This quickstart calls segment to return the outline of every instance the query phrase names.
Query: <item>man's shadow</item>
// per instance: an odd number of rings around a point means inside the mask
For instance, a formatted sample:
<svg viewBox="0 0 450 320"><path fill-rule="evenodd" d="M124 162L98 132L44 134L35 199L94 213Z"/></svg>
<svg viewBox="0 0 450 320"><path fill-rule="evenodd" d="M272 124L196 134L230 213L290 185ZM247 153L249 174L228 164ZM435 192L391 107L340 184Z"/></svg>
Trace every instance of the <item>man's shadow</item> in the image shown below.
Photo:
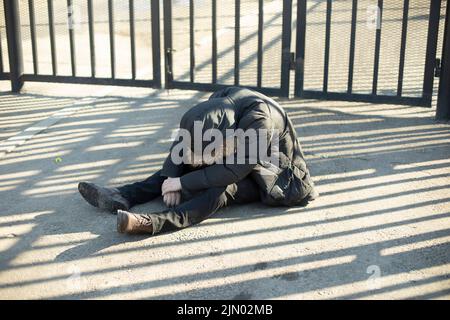
<svg viewBox="0 0 450 320"><path fill-rule="evenodd" d="M93 207L86 203L80 195L73 195L79 198L80 206L86 214L95 215L96 220L101 219L105 219L106 224L97 225L89 224L83 224L87 227L83 231L96 235L96 237L64 251L56 256L55 261L60 262L66 262L89 257L95 255L108 248L125 243L138 242L151 238L155 239L175 233L184 231L179 230L152 235L147 234L141 235L133 235L121 234L116 231L116 215L106 211ZM266 206L258 202L248 204L234 204L221 209L208 219L208 223L201 222L187 229L193 230L227 222L250 220L258 217L283 215L287 213L287 208L280 207L275 209L271 207ZM167 209L162 200L162 196L147 203L132 208L128 211L135 213L144 213L159 212ZM73 232L78 232L80 231L77 227ZM66 231L70 233L71 229Z"/></svg>
<svg viewBox="0 0 450 320"><path fill-rule="evenodd" d="M116 229L116 223L117 215L107 211L92 206L85 202L83 198L78 193L73 197L78 197L79 199L80 206L87 215L95 215L96 221L103 218L105 222L100 225L86 224L87 229L83 230L97 236L93 239L88 240L81 244L66 250L57 255L55 259L56 261L61 262L71 261L88 257L96 254L105 249L125 243L138 242L146 239L151 235L134 235L132 236L118 233ZM138 207L134 207L129 211L142 213L142 208L138 211ZM145 207L145 205L141 205L140 207ZM152 201L157 203L157 200Z"/></svg>
<svg viewBox="0 0 450 320"><path fill-rule="evenodd" d="M55 260L61 262L85 258L96 254L105 249L125 243L138 242L153 236L148 234L138 235L128 235L117 232L117 214L91 206L83 198L78 192L73 196L80 204L80 211L83 211L83 216L94 216L95 221L102 218L106 222L101 224L83 223L86 228L82 231L96 235L95 239L90 239L79 245L66 250L57 255ZM165 209L161 196L149 202L132 208L128 211L135 213L144 213L157 212ZM79 217L84 220L84 218Z"/></svg>

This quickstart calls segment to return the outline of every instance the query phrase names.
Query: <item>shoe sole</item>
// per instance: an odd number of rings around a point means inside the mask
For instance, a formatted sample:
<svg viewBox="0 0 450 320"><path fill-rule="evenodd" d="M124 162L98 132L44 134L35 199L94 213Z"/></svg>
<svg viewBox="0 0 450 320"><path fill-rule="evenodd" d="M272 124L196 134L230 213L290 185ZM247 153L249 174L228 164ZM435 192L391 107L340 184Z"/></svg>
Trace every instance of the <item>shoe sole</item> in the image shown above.
<svg viewBox="0 0 450 320"><path fill-rule="evenodd" d="M108 196L103 195L99 189L92 184L83 182L78 184L78 189L83 198L91 205L98 208L110 211L111 213L115 213L119 210L128 210L125 205L117 201L108 199Z"/></svg>
<svg viewBox="0 0 450 320"><path fill-rule="evenodd" d="M120 233L125 233L126 228L127 230L129 220L127 214L119 210L117 214L117 231Z"/></svg>

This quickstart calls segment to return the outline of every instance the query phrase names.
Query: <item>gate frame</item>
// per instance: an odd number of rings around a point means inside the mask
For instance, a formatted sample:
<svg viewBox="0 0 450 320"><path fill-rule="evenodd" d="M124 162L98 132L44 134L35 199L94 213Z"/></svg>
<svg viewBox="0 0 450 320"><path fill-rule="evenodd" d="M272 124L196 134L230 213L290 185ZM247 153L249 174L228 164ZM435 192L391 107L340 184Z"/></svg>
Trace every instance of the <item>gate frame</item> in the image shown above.
<svg viewBox="0 0 450 320"><path fill-rule="evenodd" d="M23 65L22 46L20 16L18 4L18 0L3 0L5 14L10 71L9 73L0 73L0 79L9 79L11 83L12 92L19 92L25 81L42 82L84 84L126 86L140 87L161 88L160 24L159 0L151 0L151 19L153 79L149 80L137 80L135 77L135 71L132 70L132 79L123 79L115 77L115 66L114 37L110 37L110 41L112 45L110 49L111 55L111 68L112 72L110 78L104 78L96 77L95 72L95 51L92 6L92 0L87 0L88 4L89 24L89 35L91 62L91 77L76 76L76 69L73 31L69 30L72 68L72 76L67 76L57 75L56 49L54 46L54 39L53 22L51 18L53 14L52 6L48 8L52 61L53 75L48 75L38 74L37 69L36 52L33 50L34 73L29 74L23 73ZM130 39L133 41L134 32L133 27L134 21L130 21ZM110 31L113 32L114 20L109 20ZM135 65L135 58L132 47L132 65ZM109 18L113 17L110 0ZM50 5L53 0L47 0ZM129 0L131 5L134 0ZM69 5L72 0L68 0Z"/></svg>
<svg viewBox="0 0 450 320"><path fill-rule="evenodd" d="M217 51L216 18L216 0L212 0L212 53L212 79L211 83L201 83L193 81L193 62L195 58L192 53L193 45L193 12L192 8L193 0L190 1L190 46L191 52L190 81L182 81L174 80L173 71L172 10L172 0L164 1L163 11L164 13L164 41L165 63L165 89L183 89L205 91L215 91L231 86L224 84L217 84ZM283 0L282 19L282 27L281 64L280 69L281 75L279 88L272 88L259 86L262 72L261 64L262 48L259 43L258 48L258 86L246 86L244 87L272 96L289 97L290 92L289 88L291 61L292 6L292 0ZM239 79L240 27L240 0L235 0L235 66L234 86L240 86ZM262 16L261 10L259 10L258 17L258 39L262 42L261 34L261 30L263 26L261 22ZM260 9L263 1L259 0Z"/></svg>
<svg viewBox="0 0 450 320"><path fill-rule="evenodd" d="M436 120L450 120L450 57L450 1L447 1L446 16L445 24L444 29L444 34L442 56L442 63L441 65L439 89L437 102L436 115Z"/></svg>
<svg viewBox="0 0 450 320"><path fill-rule="evenodd" d="M3 76L8 78L11 82L11 88L13 92L19 92L23 86L24 82L23 73L24 68L23 67L22 44L21 40L20 17L18 4L17 0L4 0L5 28L6 26L7 43L9 66L9 74L4 73ZM1 60L4 57L0 57ZM2 68L3 70L3 63Z"/></svg>
<svg viewBox="0 0 450 320"><path fill-rule="evenodd" d="M323 89L322 91L309 90L304 89L305 54L306 38L307 0L298 0L297 11L296 59L295 78L295 87L294 96L299 98L359 102L399 104L405 105L431 107L433 94L434 74L436 63L436 58L441 5L443 0L430 0L430 8L428 24L427 45L425 60L425 67L423 79L423 89L421 97L408 97L402 96L403 71L405 55L405 47L407 32L407 20L405 15L408 11L409 0L404 0L404 15L402 26L402 44L400 56L398 87L396 95L377 95L378 72L380 51L383 5L383 0L378 0L378 6L381 8L380 13L380 18L381 28L376 30L376 36L374 70L372 84L372 94L352 93L355 43L357 12L357 0L352 0L352 17L351 28L349 73L348 80L347 92L329 92L327 87L328 61L329 55L331 18L331 0L327 0L327 11L325 49L325 59Z"/></svg>

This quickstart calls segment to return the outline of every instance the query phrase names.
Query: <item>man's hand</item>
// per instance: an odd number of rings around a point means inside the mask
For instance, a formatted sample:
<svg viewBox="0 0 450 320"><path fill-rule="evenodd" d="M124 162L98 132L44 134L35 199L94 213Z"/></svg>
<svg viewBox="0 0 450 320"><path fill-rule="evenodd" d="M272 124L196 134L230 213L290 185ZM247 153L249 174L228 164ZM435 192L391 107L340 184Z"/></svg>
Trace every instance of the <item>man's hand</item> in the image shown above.
<svg viewBox="0 0 450 320"><path fill-rule="evenodd" d="M169 178L165 180L162 186L162 195L164 196L168 193L172 192L176 192L181 191L182 188L180 178Z"/></svg>
<svg viewBox="0 0 450 320"><path fill-rule="evenodd" d="M177 191L178 192L170 192L166 193L163 197L164 202L166 205L166 206L170 208L176 206L180 204L181 200L181 192Z"/></svg>

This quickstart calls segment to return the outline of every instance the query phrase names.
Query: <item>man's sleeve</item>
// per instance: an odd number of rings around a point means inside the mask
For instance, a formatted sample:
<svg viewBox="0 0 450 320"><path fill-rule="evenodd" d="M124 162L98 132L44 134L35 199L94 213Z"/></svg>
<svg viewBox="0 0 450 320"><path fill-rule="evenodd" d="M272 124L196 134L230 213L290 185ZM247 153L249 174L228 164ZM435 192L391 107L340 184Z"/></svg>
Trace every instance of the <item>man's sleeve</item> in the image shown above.
<svg viewBox="0 0 450 320"><path fill-rule="evenodd" d="M212 187L217 187L226 186L237 182L241 180L251 173L251 172L257 164L253 157L253 161L250 161L247 153L243 164L239 164L235 162L229 165L225 159L223 164L216 164L206 167L203 169L194 171L182 176L181 181L182 188L191 191L195 191L205 189ZM257 102L262 106L259 106L250 112L239 121L238 128L245 130L252 129L256 130L257 134L258 146L259 144L259 139L267 139L267 145L269 145L270 136L265 133L260 134L258 129L270 129L271 121L267 112L268 107L265 103ZM243 142L245 145L245 150L249 150L249 142L247 138ZM237 158L236 153L234 157L235 161Z"/></svg>
<svg viewBox="0 0 450 320"><path fill-rule="evenodd" d="M255 166L257 164L214 164L216 165L209 166L203 169L191 172L181 177L181 184L183 189L190 191L196 191L213 187L226 186L237 182L241 180L249 174Z"/></svg>
<svg viewBox="0 0 450 320"><path fill-rule="evenodd" d="M172 161L172 157L171 157L173 146L179 142L175 141L170 149L170 152L165 161L162 168L161 175L161 176L168 177L172 178L181 177L184 171L184 164L176 164Z"/></svg>

